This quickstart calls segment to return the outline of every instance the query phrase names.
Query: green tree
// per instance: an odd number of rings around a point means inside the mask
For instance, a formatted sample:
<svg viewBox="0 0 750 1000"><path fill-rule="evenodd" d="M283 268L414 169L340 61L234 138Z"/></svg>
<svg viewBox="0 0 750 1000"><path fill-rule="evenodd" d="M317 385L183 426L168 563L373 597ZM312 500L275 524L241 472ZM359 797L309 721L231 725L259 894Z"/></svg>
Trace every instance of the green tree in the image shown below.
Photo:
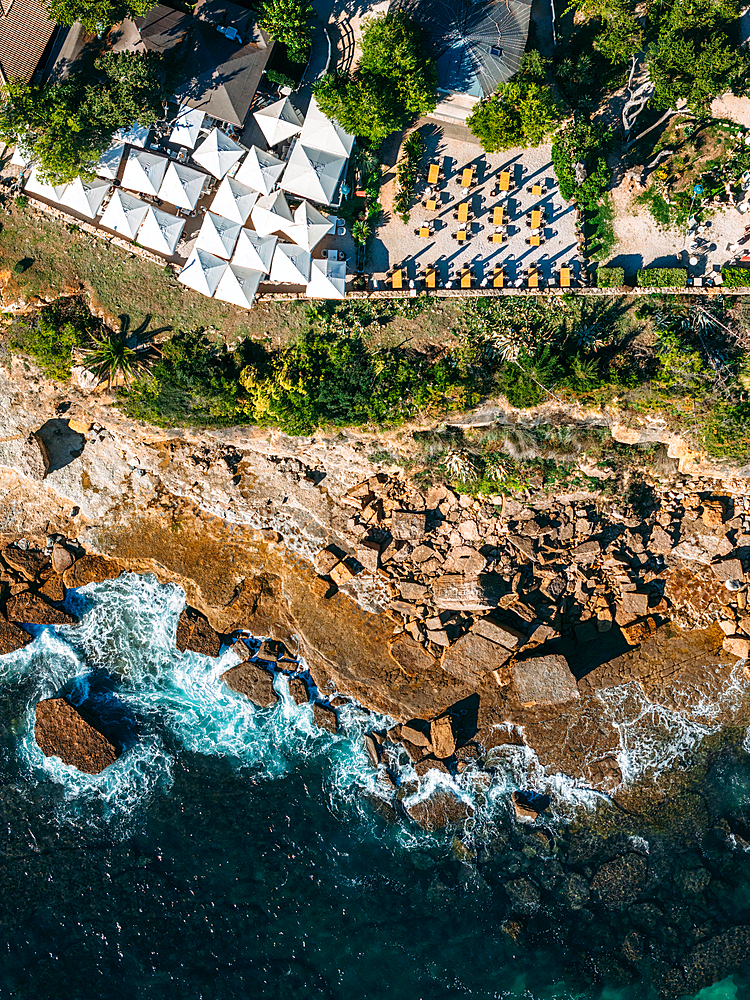
<svg viewBox="0 0 750 1000"><path fill-rule="evenodd" d="M428 114L435 108L436 70L424 50L420 32L404 14L388 13L374 16L365 22L362 39L362 57L353 75L338 73L328 74L314 85L315 96L322 111L335 120L345 129L377 146L391 133L403 128L416 117Z"/></svg>
<svg viewBox="0 0 750 1000"><path fill-rule="evenodd" d="M49 7L50 17L59 24L70 26L80 21L89 33L97 34L107 27L120 22L127 17L141 16L155 5L155 0L51 0Z"/></svg>
<svg viewBox="0 0 750 1000"><path fill-rule="evenodd" d="M161 54L148 53L107 53L95 62L93 76L84 73L72 74L59 84L35 84L13 79L3 89L4 102L0 105L0 140L9 144L21 143L38 164L40 175L56 183L63 183L81 175L91 175L103 151L109 146L116 131L137 121L144 125L152 124L164 117L164 104L169 94L169 82L165 77Z"/></svg>
<svg viewBox="0 0 750 1000"><path fill-rule="evenodd" d="M627 63L631 55L640 51L644 42L643 33L634 13L632 0L580 0L576 2L571 3L586 20L601 19L601 29L594 41L594 46L611 64L620 65Z"/></svg>
<svg viewBox="0 0 750 1000"><path fill-rule="evenodd" d="M519 74L506 84L501 84L493 95L477 104L467 119L467 124L487 152L499 152L516 146L525 147L538 145L549 136L560 117L560 104L553 91L544 81L548 63L536 52L524 56Z"/></svg>
<svg viewBox="0 0 750 1000"><path fill-rule="evenodd" d="M313 8L307 0L264 0L261 8L260 27L276 40L285 45L290 61L304 63L308 59L311 43L311 33L310 20L316 16Z"/></svg>

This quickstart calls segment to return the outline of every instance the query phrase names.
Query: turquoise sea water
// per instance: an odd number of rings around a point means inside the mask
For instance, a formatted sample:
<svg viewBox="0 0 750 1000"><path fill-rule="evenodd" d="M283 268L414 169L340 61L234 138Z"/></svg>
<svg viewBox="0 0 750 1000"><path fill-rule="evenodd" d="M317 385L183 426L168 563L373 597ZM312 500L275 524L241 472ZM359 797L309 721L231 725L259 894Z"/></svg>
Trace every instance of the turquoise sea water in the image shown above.
<svg viewBox="0 0 750 1000"><path fill-rule="evenodd" d="M738 924L750 924L750 861L742 836L750 773L741 755L718 760L711 774L710 818L699 837L694 830L600 840L576 824L594 805L590 794L541 770L516 748L500 759L491 786L476 794L467 779L454 790L476 808L464 830L429 833L383 809L377 778L362 747L362 733L383 723L352 705L342 711L343 731L334 737L315 728L310 708L294 705L284 676L276 677L281 703L262 711L221 684L220 675L236 661L228 650L218 661L175 650L174 633L184 594L149 577L126 576L70 594L68 604L82 619L80 626L37 629L34 643L0 662L0 1000L95 997L235 998L381 998L435 1000L459 997L624 1000L658 995L653 983L692 946ZM40 752L33 738L34 704L63 690L79 701L88 700L125 747L119 760L99 776L87 776ZM587 882L601 863L626 852L647 859L651 879L640 899L655 911L609 910L571 890ZM553 794L553 811L542 838L510 821L507 791L520 780L533 781ZM672 744L687 755L702 733L665 717L659 746L651 745L632 711L625 722L635 769ZM748 998L747 980L739 972L700 992L702 1000ZM638 934L643 955L626 957L625 938ZM698 892L686 874L706 871Z"/></svg>

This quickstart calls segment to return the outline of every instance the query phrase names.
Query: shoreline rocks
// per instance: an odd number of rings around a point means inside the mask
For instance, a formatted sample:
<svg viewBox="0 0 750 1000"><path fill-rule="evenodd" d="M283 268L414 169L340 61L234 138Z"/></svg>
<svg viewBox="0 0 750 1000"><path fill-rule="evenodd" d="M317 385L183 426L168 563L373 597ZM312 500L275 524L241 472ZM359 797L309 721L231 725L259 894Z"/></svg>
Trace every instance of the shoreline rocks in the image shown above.
<svg viewBox="0 0 750 1000"><path fill-rule="evenodd" d="M57 697L40 701L36 707L35 739L45 756L57 756L65 763L86 773L98 774L115 761L120 753L119 748L84 718L80 711L65 698Z"/></svg>

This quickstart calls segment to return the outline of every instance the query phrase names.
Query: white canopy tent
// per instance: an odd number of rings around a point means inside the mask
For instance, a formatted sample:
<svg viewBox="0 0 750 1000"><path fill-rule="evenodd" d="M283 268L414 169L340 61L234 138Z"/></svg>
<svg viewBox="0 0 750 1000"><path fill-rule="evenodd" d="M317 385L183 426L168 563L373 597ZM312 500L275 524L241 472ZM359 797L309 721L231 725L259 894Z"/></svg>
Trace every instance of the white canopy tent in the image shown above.
<svg viewBox="0 0 750 1000"><path fill-rule="evenodd" d="M346 266L345 262L319 259L314 259L311 263L310 279L306 289L306 295L313 298L336 299L345 299Z"/></svg>
<svg viewBox="0 0 750 1000"><path fill-rule="evenodd" d="M270 147L297 134L302 130L304 118L294 107L287 96L280 100L254 113L254 117Z"/></svg>
<svg viewBox="0 0 750 1000"><path fill-rule="evenodd" d="M174 126L170 134L170 142L184 147L194 148L205 117L205 112L181 105L177 115L174 120Z"/></svg>
<svg viewBox="0 0 750 1000"><path fill-rule="evenodd" d="M216 289L214 297L244 308L251 308L262 276L261 272L240 267L231 263L226 268Z"/></svg>
<svg viewBox="0 0 750 1000"><path fill-rule="evenodd" d="M262 195L269 195L274 189L286 166L285 161L279 159L270 153L262 151L253 145L236 173L235 179L248 186Z"/></svg>
<svg viewBox="0 0 750 1000"><path fill-rule="evenodd" d="M73 181L68 184L60 200L63 205L88 218L94 219L100 212L102 203L111 187L109 180L97 179L83 181L79 176Z"/></svg>
<svg viewBox="0 0 750 1000"><path fill-rule="evenodd" d="M279 242L276 247L271 267L270 280L276 282L295 285L307 284L310 278L311 258L308 252L294 244Z"/></svg>
<svg viewBox="0 0 750 1000"><path fill-rule="evenodd" d="M227 262L195 247L186 262L178 278L181 283L209 297L213 295L227 266Z"/></svg>
<svg viewBox="0 0 750 1000"><path fill-rule="evenodd" d="M123 128L117 131L113 136L113 140L142 148L146 145L150 129L135 122L130 128Z"/></svg>
<svg viewBox="0 0 750 1000"><path fill-rule="evenodd" d="M197 163L216 177L222 179L236 162L245 154L245 148L237 143L218 128L214 128L205 139L195 150L192 157Z"/></svg>
<svg viewBox="0 0 750 1000"><path fill-rule="evenodd" d="M122 186L129 190L156 196L163 180L170 161L165 156L157 155L138 149L131 149L124 170L122 180Z"/></svg>
<svg viewBox="0 0 750 1000"><path fill-rule="evenodd" d="M230 259L234 250L241 229L241 225L211 212L206 213L194 247L219 257Z"/></svg>
<svg viewBox="0 0 750 1000"><path fill-rule="evenodd" d="M210 207L211 212L238 223L244 225L252 209L258 198L258 193L232 177L225 177L218 189Z"/></svg>
<svg viewBox="0 0 750 1000"><path fill-rule="evenodd" d="M318 106L316 100L312 96L299 141L308 147L349 158L354 142L354 136L342 129L339 124L325 116Z"/></svg>
<svg viewBox="0 0 750 1000"><path fill-rule="evenodd" d="M340 177L346 166L346 157L307 147L299 139L296 143L279 186L284 190L299 197L328 205L332 204Z"/></svg>
<svg viewBox="0 0 750 1000"><path fill-rule="evenodd" d="M125 148L124 143L118 142L114 142L101 156L96 168L96 173L100 176L111 179L116 179Z"/></svg>
<svg viewBox="0 0 750 1000"><path fill-rule="evenodd" d="M167 169L158 192L159 198L168 203L187 210L191 210L195 208L202 194L204 185L208 179L206 175L190 167L171 161Z"/></svg>
<svg viewBox="0 0 750 1000"><path fill-rule="evenodd" d="M139 244L166 256L173 255L185 225L185 220L173 215L149 206L147 213L139 230L137 240Z"/></svg>
<svg viewBox="0 0 750 1000"><path fill-rule="evenodd" d="M293 223L293 218L284 194L279 190L270 195L259 198L251 212L251 221L257 233L266 236L285 230L288 224Z"/></svg>
<svg viewBox="0 0 750 1000"><path fill-rule="evenodd" d="M27 194L36 195L54 203L59 204L68 184L54 185L50 184L39 179L38 174L38 168L33 166L25 185L25 190Z"/></svg>
<svg viewBox="0 0 750 1000"><path fill-rule="evenodd" d="M139 228L149 208L146 203L116 188L100 221L102 227L112 230L129 239L135 239Z"/></svg>
<svg viewBox="0 0 750 1000"><path fill-rule="evenodd" d="M241 229L231 264L248 269L261 271L264 275L269 273L273 256L277 241L277 236L262 236L253 230Z"/></svg>
<svg viewBox="0 0 750 1000"><path fill-rule="evenodd" d="M10 162L10 164L19 167L24 168L31 164L33 159L32 154L24 149L22 143L18 143L14 149Z"/></svg>
<svg viewBox="0 0 750 1000"><path fill-rule="evenodd" d="M302 201L294 212L294 224L286 227L285 232L294 242L308 251L312 251L325 236L335 230L335 224L306 201Z"/></svg>

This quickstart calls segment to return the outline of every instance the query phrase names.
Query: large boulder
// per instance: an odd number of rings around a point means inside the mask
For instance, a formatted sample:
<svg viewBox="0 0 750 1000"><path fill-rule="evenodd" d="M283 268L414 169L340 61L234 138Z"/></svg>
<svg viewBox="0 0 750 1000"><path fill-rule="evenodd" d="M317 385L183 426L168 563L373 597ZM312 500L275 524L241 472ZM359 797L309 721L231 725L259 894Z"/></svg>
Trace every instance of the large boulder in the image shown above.
<svg viewBox="0 0 750 1000"><path fill-rule="evenodd" d="M454 754L456 747L456 740L454 735L450 717L447 715L443 715L432 722L430 730L430 740L435 757L442 760L450 757Z"/></svg>
<svg viewBox="0 0 750 1000"><path fill-rule="evenodd" d="M276 704L278 697L273 687L273 675L255 662L248 661L230 669L223 674L221 679L233 690L247 697L261 708Z"/></svg>
<svg viewBox="0 0 750 1000"><path fill-rule="evenodd" d="M14 652L24 647L33 641L33 636L15 624L7 621L4 617L0 617L0 655Z"/></svg>
<svg viewBox="0 0 750 1000"><path fill-rule="evenodd" d="M464 635L445 652L442 663L443 669L460 680L472 685L480 684L486 675L493 671L499 671L510 658L511 652L500 644L472 630ZM495 677L499 683L507 683L507 679L502 673Z"/></svg>
<svg viewBox="0 0 750 1000"><path fill-rule="evenodd" d="M474 810L473 806L459 798L451 789L444 787L438 787L428 796L412 802L407 801L403 803L405 811L413 821L427 831L432 831L446 827L460 825L473 815Z"/></svg>
<svg viewBox="0 0 750 1000"><path fill-rule="evenodd" d="M217 657L221 654L222 638L211 626L205 618L192 608L184 608L179 617L176 635L176 646L182 652L189 650L208 656Z"/></svg>
<svg viewBox="0 0 750 1000"><path fill-rule="evenodd" d="M81 771L93 774L99 773L114 762L119 755L119 749L88 722L72 704L65 699L57 697L39 702L36 708L35 739L45 756L58 756L64 763L74 766Z"/></svg>
<svg viewBox="0 0 750 1000"><path fill-rule="evenodd" d="M118 577L123 570L123 566L117 561L100 556L89 554L85 554L74 562L63 574L64 586L69 589L81 587L91 583L97 583Z"/></svg>
<svg viewBox="0 0 750 1000"><path fill-rule="evenodd" d="M31 623L42 625L71 625L76 623L78 619L62 609L55 607L42 597L31 591L25 591L9 598L6 607L6 613L10 622Z"/></svg>
<svg viewBox="0 0 750 1000"><path fill-rule="evenodd" d="M11 544L2 550L2 556L5 563L31 583L39 578L41 573L49 567L50 559L46 552L34 548L23 549Z"/></svg>
<svg viewBox="0 0 750 1000"><path fill-rule="evenodd" d="M339 728L338 718L334 709L329 706L321 704L317 702L313 704L313 715L314 721L317 727L328 731L332 733L337 733Z"/></svg>
<svg viewBox="0 0 750 1000"><path fill-rule="evenodd" d="M575 678L569 667L565 657L559 654L551 654L544 656L531 658L514 663L511 669L511 676L514 695L521 704L528 706L558 704L576 700L580 697Z"/></svg>

